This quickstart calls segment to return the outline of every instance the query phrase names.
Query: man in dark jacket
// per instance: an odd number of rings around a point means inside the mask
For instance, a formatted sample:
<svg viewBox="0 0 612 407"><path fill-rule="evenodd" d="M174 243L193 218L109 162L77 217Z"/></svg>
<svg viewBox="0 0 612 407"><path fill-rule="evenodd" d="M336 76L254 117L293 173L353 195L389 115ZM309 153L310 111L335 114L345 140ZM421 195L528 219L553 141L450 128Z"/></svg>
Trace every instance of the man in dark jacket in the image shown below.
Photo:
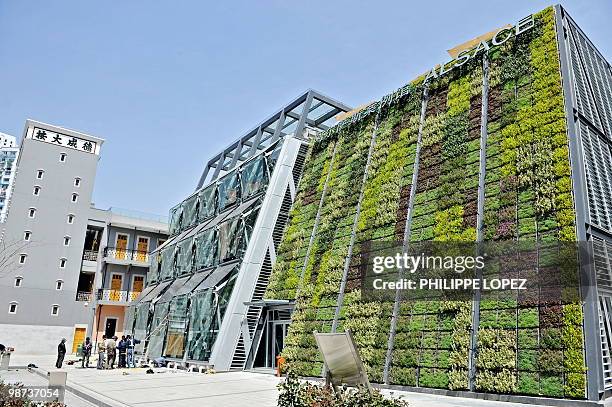
<svg viewBox="0 0 612 407"><path fill-rule="evenodd" d="M89 360L91 355L92 349L92 344L89 337L87 337L85 341L82 345L82 366L83 368L87 367L88 369L89 365Z"/></svg>
<svg viewBox="0 0 612 407"><path fill-rule="evenodd" d="M128 344L126 340L126 337L123 335L117 346L117 347L119 354L119 358L118 367L123 368L127 367L126 366L126 356L127 348Z"/></svg>
<svg viewBox="0 0 612 407"><path fill-rule="evenodd" d="M63 362L66 352L66 345L65 347L66 340L67 339L63 338L58 346L58 355L56 363L56 368L60 369L62 366Z"/></svg>

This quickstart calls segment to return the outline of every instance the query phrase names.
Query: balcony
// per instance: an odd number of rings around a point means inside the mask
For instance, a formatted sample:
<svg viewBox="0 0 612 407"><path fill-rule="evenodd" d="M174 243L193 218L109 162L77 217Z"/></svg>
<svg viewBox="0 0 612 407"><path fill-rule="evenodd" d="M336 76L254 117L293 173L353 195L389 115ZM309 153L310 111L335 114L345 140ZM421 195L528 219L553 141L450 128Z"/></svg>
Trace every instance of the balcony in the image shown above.
<svg viewBox="0 0 612 407"><path fill-rule="evenodd" d="M144 267L148 267L150 264L150 257L148 252L144 251L125 249L113 247L106 247L104 250L104 257L107 262L118 264L131 264Z"/></svg>
<svg viewBox="0 0 612 407"><path fill-rule="evenodd" d="M83 253L83 260L87 261L91 261L96 262L98 258L98 251L96 250L84 250Z"/></svg>
<svg viewBox="0 0 612 407"><path fill-rule="evenodd" d="M97 300L107 305L112 305L113 303L116 305L125 305L130 303L137 299L140 292L106 289L99 289L97 293Z"/></svg>
<svg viewBox="0 0 612 407"><path fill-rule="evenodd" d="M76 300L80 302L91 302L93 298L93 294L92 292L88 292L79 291L77 294Z"/></svg>

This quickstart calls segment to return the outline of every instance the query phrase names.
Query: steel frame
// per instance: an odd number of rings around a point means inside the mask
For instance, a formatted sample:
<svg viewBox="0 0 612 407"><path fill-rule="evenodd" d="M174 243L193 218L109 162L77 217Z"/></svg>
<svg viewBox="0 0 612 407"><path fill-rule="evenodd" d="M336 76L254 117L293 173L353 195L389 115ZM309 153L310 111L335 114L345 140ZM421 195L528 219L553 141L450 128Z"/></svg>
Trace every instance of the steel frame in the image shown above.
<svg viewBox="0 0 612 407"><path fill-rule="evenodd" d="M279 139L293 133L297 138L307 138L304 134L306 128L310 128L316 131L323 131L328 129L327 121L342 112L349 112L351 108L312 89L310 89L298 97L227 147L208 161L197 185L196 190L217 179L240 163L266 148ZM319 117L312 117L313 113L320 108L326 109ZM285 130L294 125L296 127L290 131Z"/></svg>

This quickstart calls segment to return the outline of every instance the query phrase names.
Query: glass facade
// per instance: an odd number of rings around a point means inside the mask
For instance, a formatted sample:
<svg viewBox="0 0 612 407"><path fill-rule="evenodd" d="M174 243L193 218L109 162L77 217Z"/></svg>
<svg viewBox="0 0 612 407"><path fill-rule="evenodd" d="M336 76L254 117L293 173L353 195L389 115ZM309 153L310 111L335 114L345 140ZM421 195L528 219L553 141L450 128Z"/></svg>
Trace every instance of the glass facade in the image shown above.
<svg viewBox="0 0 612 407"><path fill-rule="evenodd" d="M146 353L149 358L162 356L182 359L187 351L187 359L204 361L208 359L221 325L230 296L253 228L282 143L275 143L265 151L235 168L215 182L198 190L170 211L170 238L163 248L152 255L154 260L149 271L149 289L130 310L126 322L126 331L133 332L137 338L148 337Z"/></svg>

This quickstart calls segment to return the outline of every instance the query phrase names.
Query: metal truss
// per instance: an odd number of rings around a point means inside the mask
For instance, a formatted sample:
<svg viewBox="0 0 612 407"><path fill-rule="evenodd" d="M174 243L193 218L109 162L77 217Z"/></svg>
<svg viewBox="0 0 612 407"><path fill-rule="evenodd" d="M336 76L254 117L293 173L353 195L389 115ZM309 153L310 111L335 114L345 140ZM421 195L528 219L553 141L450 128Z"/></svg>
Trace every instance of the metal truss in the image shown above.
<svg viewBox="0 0 612 407"><path fill-rule="evenodd" d="M291 133L300 138L308 138L307 133L308 128L316 132L324 131L336 123L335 117L342 112L349 112L351 108L314 90L310 89L264 121L260 125L248 132L218 154L208 161L197 185L196 190L218 178L233 168L274 143L279 139Z"/></svg>

